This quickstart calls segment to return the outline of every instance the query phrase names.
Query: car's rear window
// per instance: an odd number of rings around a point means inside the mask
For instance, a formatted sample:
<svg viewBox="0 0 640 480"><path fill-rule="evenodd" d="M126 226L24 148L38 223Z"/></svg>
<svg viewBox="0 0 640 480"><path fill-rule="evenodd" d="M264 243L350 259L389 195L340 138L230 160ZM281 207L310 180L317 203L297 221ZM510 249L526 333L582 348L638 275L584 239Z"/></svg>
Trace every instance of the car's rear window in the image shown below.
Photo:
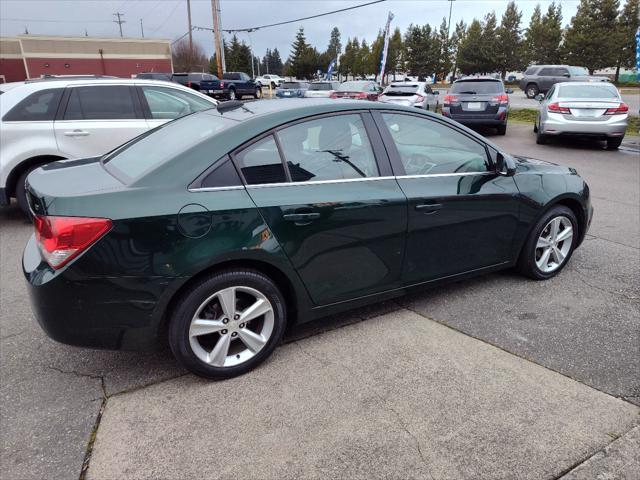
<svg viewBox="0 0 640 480"><path fill-rule="evenodd" d="M475 94L486 94L501 93L504 89L501 82L488 80L469 80L467 81L460 81L454 82L451 89L451 93L464 94L464 93Z"/></svg>
<svg viewBox="0 0 640 480"><path fill-rule="evenodd" d="M408 84L406 85L391 85L387 87L383 93L383 95L394 96L411 96L417 93L419 89L419 85L415 84Z"/></svg>
<svg viewBox="0 0 640 480"><path fill-rule="evenodd" d="M299 82L284 82L281 84L281 88L286 89L296 89L301 88L302 84Z"/></svg>
<svg viewBox="0 0 640 480"><path fill-rule="evenodd" d="M593 99L620 99L616 88L612 85L564 85L559 88L558 98L570 98Z"/></svg>
<svg viewBox="0 0 640 480"><path fill-rule="evenodd" d="M365 91L369 85L369 83L365 82L353 81L349 81L351 82L345 82L340 85L339 90L342 91Z"/></svg>
<svg viewBox="0 0 640 480"><path fill-rule="evenodd" d="M197 147L231 126L238 122L223 117L209 114L193 114L165 124L138 137L120 147L103 158L103 163L105 167L111 174L127 183L134 181L163 164L179 156L185 155L191 150Z"/></svg>
<svg viewBox="0 0 640 480"><path fill-rule="evenodd" d="M333 88L332 84L327 82L328 83L313 83L309 86L309 90L324 91L332 90Z"/></svg>

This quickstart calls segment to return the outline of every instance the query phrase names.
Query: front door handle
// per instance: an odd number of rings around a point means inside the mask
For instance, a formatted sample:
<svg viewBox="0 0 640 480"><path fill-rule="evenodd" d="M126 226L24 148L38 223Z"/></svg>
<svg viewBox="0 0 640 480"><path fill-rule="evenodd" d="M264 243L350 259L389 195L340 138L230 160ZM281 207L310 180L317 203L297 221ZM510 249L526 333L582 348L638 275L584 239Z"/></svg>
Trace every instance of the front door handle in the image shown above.
<svg viewBox="0 0 640 480"><path fill-rule="evenodd" d="M64 134L66 136L75 137L86 136L90 135L90 132L83 130L79 129L75 129L71 131L65 131Z"/></svg>
<svg viewBox="0 0 640 480"><path fill-rule="evenodd" d="M426 214L430 214L437 213L441 208L442 210L442 204L434 203L426 203L422 204L417 204L415 207L416 210L421 211Z"/></svg>
<svg viewBox="0 0 640 480"><path fill-rule="evenodd" d="M283 215L283 219L287 221L291 221L300 224L305 223L305 224L317 219L320 217L320 213L295 213L287 214Z"/></svg>

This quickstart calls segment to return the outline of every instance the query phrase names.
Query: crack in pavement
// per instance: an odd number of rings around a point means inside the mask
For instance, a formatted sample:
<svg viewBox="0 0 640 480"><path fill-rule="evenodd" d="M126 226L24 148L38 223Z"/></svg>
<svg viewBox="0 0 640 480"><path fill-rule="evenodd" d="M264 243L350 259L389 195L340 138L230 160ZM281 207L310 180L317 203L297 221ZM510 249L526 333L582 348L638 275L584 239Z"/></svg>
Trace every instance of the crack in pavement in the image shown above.
<svg viewBox="0 0 640 480"><path fill-rule="evenodd" d="M0 337L0 341L3 341L7 339L15 337L21 335L27 331L25 330L23 330L16 333L10 334L3 337Z"/></svg>
<svg viewBox="0 0 640 480"><path fill-rule="evenodd" d="M430 471L430 466L423 453L420 444L419 439L410 431L401 415L389 405L386 399L373 389L368 389L368 391L376 397L384 408L393 413L397 420L398 425L412 440L415 445L417 453L422 463L426 469L430 479L434 480L434 478ZM325 366L333 365L337 366L345 371L355 378L357 378L353 371L342 363L328 361L320 358L314 355L303 348L298 341L293 342L303 354Z"/></svg>
<svg viewBox="0 0 640 480"><path fill-rule="evenodd" d="M578 279L588 286L604 293L620 297L628 300L632 302L632 303L636 303L640 298L640 297L634 297L622 292L618 292L607 289L593 284L585 280L586 274L582 272L579 268L574 269L578 275Z"/></svg>

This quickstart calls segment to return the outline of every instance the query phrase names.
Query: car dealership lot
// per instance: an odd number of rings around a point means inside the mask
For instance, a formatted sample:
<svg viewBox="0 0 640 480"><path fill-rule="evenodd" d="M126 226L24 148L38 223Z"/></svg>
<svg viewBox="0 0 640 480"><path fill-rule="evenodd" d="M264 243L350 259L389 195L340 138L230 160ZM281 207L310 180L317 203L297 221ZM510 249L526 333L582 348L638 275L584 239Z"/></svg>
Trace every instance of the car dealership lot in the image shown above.
<svg viewBox="0 0 640 480"><path fill-rule="evenodd" d="M18 260L31 228L14 207L0 211L0 275L3 473L8 478L73 478L78 475L98 416L105 404L88 473L89 478L144 478L196 476L254 478L323 477L475 478L515 475L524 478L554 478L621 436L614 455L624 455L626 443L634 440L640 402L639 355L640 251L640 164L637 151L607 152L599 144L564 143L536 146L530 127L510 125L506 137L491 138L509 151L575 166L591 187L595 216L588 238L559 276L547 282L534 282L508 272L467 281L410 296L291 332L286 346L261 368L240 378L220 383L202 381L179 370L169 353L96 352L59 345L45 337L31 315Z"/></svg>

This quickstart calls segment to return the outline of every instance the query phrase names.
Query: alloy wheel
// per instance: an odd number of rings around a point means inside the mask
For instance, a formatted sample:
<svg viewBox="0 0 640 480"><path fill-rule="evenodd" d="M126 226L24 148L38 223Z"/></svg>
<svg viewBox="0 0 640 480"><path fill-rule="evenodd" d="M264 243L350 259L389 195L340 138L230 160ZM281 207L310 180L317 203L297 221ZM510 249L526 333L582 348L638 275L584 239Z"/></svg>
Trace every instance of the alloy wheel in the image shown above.
<svg viewBox="0 0 640 480"><path fill-rule="evenodd" d="M551 219L543 229L538 239L535 250L535 261L539 270L545 273L551 273L558 269L565 261L573 245L573 228L571 220L564 216L558 216Z"/></svg>
<svg viewBox="0 0 640 480"><path fill-rule="evenodd" d="M274 309L266 296L256 289L245 286L233 286L221 290L208 297L199 307L192 319L189 328L189 342L192 350L199 360L214 367L230 367L239 365L254 357L268 342L274 330Z"/></svg>
<svg viewBox="0 0 640 480"><path fill-rule="evenodd" d="M234 89L231 89L229 92L229 99L231 100L235 100L236 98L236 94Z"/></svg>

